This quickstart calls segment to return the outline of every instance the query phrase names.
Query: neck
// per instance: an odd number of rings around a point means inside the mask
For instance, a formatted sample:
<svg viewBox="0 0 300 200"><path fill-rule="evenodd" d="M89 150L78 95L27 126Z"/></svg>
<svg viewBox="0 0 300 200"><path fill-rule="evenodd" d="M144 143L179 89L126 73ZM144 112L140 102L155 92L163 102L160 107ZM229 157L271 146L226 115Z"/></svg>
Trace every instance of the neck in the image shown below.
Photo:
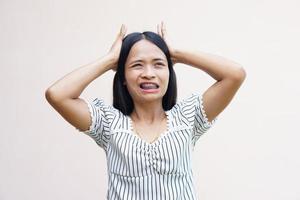
<svg viewBox="0 0 300 200"><path fill-rule="evenodd" d="M136 121L142 121L148 123L152 123L158 121L160 121L165 118L165 112L162 106L162 103L160 102L156 103L152 102L154 103L145 102L147 103L134 103L134 109L131 115L132 118Z"/></svg>

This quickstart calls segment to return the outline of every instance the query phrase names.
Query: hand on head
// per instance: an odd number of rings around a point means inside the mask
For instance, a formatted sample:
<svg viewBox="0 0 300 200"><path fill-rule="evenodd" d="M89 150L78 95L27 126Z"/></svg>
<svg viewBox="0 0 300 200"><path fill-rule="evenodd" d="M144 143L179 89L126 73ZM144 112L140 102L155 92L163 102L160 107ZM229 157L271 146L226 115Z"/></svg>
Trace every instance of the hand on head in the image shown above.
<svg viewBox="0 0 300 200"><path fill-rule="evenodd" d="M171 44L170 43L168 35L166 29L165 23L163 21L159 24L157 24L157 33L163 38L167 45L170 53L171 59L174 65L175 64L178 62L175 57L175 50Z"/></svg>
<svg viewBox="0 0 300 200"><path fill-rule="evenodd" d="M123 23L118 34L108 54L112 59L114 63L113 66L112 70L115 71L116 71L118 62L121 49L122 45L122 41L125 36L127 31L127 28Z"/></svg>
<svg viewBox="0 0 300 200"><path fill-rule="evenodd" d="M123 24L122 24L119 32L109 52L108 53L109 57L113 60L114 64L112 66L114 67L110 68L114 71L116 71L120 53L122 45L122 40L123 40L125 36L127 31L127 27ZM173 63L174 64L178 63L177 59L175 57L175 50L170 43L164 22L162 21L161 23L157 25L157 34L159 34L163 39L166 43L168 47L170 53L171 59Z"/></svg>

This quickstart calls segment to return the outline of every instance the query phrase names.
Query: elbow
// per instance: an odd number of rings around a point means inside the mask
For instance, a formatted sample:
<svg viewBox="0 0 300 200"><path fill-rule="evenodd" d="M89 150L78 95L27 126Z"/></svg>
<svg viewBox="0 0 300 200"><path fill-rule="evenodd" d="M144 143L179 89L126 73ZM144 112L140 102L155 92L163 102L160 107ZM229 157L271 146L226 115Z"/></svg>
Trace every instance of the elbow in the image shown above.
<svg viewBox="0 0 300 200"><path fill-rule="evenodd" d="M242 83L242 81L243 83L245 79L247 75L247 74L245 70L242 66L238 66L234 71L232 74L231 78L236 82Z"/></svg>
<svg viewBox="0 0 300 200"><path fill-rule="evenodd" d="M50 102L53 96L51 92L50 88L46 89L46 91L44 93L45 97L48 102Z"/></svg>
<svg viewBox="0 0 300 200"><path fill-rule="evenodd" d="M57 101L55 100L57 99L55 94L51 88L50 88L46 89L46 90L44 94L46 99L49 103Z"/></svg>

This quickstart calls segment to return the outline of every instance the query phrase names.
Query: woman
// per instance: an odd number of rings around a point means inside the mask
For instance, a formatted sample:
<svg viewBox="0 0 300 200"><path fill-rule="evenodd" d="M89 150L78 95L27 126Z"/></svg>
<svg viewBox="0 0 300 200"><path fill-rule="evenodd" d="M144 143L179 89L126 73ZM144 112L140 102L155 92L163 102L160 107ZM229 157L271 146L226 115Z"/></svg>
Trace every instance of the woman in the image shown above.
<svg viewBox="0 0 300 200"><path fill-rule="evenodd" d="M131 33L125 37L126 28L123 24L120 31L108 54L91 63L77 69L67 75L48 88L46 92L46 97L49 103L71 124L79 130L93 138L99 146L103 148L107 156L108 184L107 199L196 199L193 182L193 173L191 167L191 152L200 136L210 128L218 116L230 102L244 80L246 75L244 69L238 64L221 57L201 52L196 53L173 48L167 41L167 35L165 27L162 22L157 28L157 32ZM174 63L182 63L201 69L217 81L202 94L193 94L177 103L176 100L177 95L176 78L173 68ZM88 84L110 69L116 71L113 88L113 106L106 105L101 98L96 98L90 102L79 97Z"/></svg>

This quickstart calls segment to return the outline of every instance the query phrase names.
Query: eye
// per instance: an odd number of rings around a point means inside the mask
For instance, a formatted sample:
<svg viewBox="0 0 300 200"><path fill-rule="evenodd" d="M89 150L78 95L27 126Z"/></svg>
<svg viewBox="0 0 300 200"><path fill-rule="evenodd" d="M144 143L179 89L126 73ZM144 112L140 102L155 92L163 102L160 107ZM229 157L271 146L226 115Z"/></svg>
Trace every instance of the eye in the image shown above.
<svg viewBox="0 0 300 200"><path fill-rule="evenodd" d="M161 62L157 62L155 65L160 68L165 66L165 64Z"/></svg>
<svg viewBox="0 0 300 200"><path fill-rule="evenodd" d="M136 64L132 66L132 68L135 67L143 66L140 64Z"/></svg>
<svg viewBox="0 0 300 200"><path fill-rule="evenodd" d="M163 65L164 67L164 63L160 62L156 63L159 65Z"/></svg>

